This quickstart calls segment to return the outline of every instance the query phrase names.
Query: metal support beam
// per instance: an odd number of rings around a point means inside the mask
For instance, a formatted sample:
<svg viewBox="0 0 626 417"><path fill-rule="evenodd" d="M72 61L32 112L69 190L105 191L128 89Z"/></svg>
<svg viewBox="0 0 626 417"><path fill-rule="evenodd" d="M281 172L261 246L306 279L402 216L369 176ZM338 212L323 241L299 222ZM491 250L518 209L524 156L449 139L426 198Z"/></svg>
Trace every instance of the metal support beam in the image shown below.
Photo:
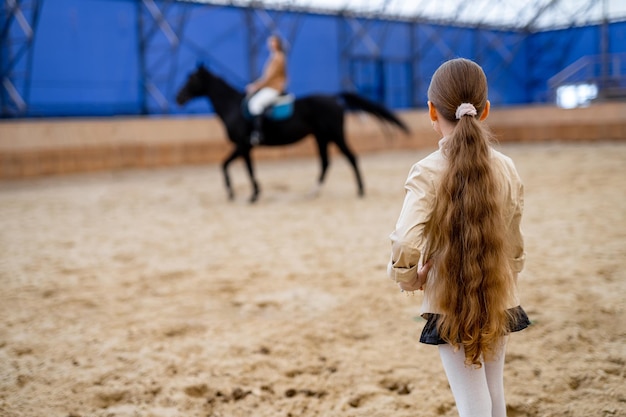
<svg viewBox="0 0 626 417"><path fill-rule="evenodd" d="M602 9L603 18L600 30L600 42L599 49L601 57L601 87L609 87L610 82L609 61L610 46L609 43L610 41L608 15L608 0L603 0L603 11Z"/></svg>
<svg viewBox="0 0 626 417"><path fill-rule="evenodd" d="M422 78L420 75L420 66L421 54L417 46L419 43L417 37L418 34L416 21L410 24L410 34L409 43L411 58L411 81L410 85L411 103L411 107L417 107L424 104L422 103L422 97L419 97L422 87Z"/></svg>
<svg viewBox="0 0 626 417"><path fill-rule="evenodd" d="M168 113L170 109L170 98L173 93L174 83L177 67L178 52L181 42L181 35L186 23L188 16L189 5L173 0L142 0L137 2L137 13L139 38L142 104L141 114L160 113Z"/></svg>
<svg viewBox="0 0 626 417"><path fill-rule="evenodd" d="M347 90L359 90L359 87L369 89L373 88L378 91L381 86L358 86L355 82L356 61L363 61L368 60L372 62L375 67L375 71L382 72L381 57L380 40L374 38L371 28L374 21L370 19L359 21L359 19L347 13L338 16L338 37L340 58L339 60L341 88ZM359 46L363 46L368 53L358 52ZM382 100L384 97L369 97L375 99ZM381 92L375 94L379 96Z"/></svg>
<svg viewBox="0 0 626 417"><path fill-rule="evenodd" d="M4 0L2 7L2 15L0 38L1 47L0 58L0 93L1 117L16 117L25 116L29 109L29 97L32 67L33 48L38 20L43 0Z"/></svg>

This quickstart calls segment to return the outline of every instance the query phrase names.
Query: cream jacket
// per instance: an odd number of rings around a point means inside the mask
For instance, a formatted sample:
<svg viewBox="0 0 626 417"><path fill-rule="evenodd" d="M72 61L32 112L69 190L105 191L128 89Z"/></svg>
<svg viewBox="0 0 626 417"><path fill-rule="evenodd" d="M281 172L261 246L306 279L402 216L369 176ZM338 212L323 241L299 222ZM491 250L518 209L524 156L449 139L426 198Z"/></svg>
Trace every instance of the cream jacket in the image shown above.
<svg viewBox="0 0 626 417"><path fill-rule="evenodd" d="M422 265L425 242L423 231L434 204L436 189L447 163L441 151L441 146L445 138L439 142L439 149L417 163L412 167L405 184L405 199L395 229L390 236L392 245L391 258L387 270L389 278L397 282L410 282L416 279L418 268ZM523 269L525 257L523 237L520 227L523 208L523 185L512 160L495 149L491 149L491 157L496 175L501 179L503 204L508 225L508 236L512 249L510 260L511 269L517 274ZM436 279L434 269L431 269L424 287L424 299L422 304L421 313L440 313L433 308L434 302L429 298L428 283ZM514 288L515 299L510 300L510 308L520 304Z"/></svg>

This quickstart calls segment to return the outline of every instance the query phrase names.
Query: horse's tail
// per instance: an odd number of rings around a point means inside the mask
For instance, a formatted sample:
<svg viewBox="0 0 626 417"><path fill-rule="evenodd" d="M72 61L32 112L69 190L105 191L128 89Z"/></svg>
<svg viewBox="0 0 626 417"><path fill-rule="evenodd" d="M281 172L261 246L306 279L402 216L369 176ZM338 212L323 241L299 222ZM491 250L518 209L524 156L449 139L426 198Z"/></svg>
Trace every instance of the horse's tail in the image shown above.
<svg viewBox="0 0 626 417"><path fill-rule="evenodd" d="M345 108L364 111L373 115L379 119L390 123L408 134L410 129L388 109L382 105L376 103L354 93L348 92L343 92L338 95L345 104Z"/></svg>

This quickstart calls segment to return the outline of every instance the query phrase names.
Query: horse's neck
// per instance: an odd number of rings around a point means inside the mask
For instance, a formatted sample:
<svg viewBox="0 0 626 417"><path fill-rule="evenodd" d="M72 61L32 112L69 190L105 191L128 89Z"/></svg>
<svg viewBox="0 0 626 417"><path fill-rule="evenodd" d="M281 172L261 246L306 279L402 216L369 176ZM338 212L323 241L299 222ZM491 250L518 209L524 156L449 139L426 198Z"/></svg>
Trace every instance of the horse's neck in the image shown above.
<svg viewBox="0 0 626 417"><path fill-rule="evenodd" d="M211 102L218 116L224 120L233 118L232 117L233 112L240 112L240 105L244 95L219 78L214 78L210 86L207 90L207 95Z"/></svg>

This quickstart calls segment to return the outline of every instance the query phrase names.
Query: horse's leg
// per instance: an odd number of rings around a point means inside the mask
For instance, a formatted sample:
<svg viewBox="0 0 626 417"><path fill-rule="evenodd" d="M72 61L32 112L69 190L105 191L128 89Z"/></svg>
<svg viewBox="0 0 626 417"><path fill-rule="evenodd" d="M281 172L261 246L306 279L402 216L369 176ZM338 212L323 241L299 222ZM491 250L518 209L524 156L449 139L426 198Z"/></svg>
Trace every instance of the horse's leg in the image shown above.
<svg viewBox="0 0 626 417"><path fill-rule="evenodd" d="M253 193L250 198L250 203L253 203L257 201L260 191L259 186L255 178L253 166L249 149L243 152L243 157L245 161L247 169L249 174L253 189Z"/></svg>
<svg viewBox="0 0 626 417"><path fill-rule="evenodd" d="M321 170L317 185L311 190L310 195L314 197L318 196L322 185L325 179L326 174L329 166L328 147L328 143L325 135L318 133L314 135L318 146L318 150L321 163Z"/></svg>
<svg viewBox="0 0 626 417"><path fill-rule="evenodd" d="M230 177L228 172L228 168L231 163L239 156L239 152L236 148L227 158L222 165L222 169L224 177L225 184L227 191L229 200L233 201L234 197L234 193L231 184Z"/></svg>
<svg viewBox="0 0 626 417"><path fill-rule="evenodd" d="M352 166L356 177L358 188L358 195L362 198L364 195L364 188L360 172L358 166L357 160L354 154L350 149L345 141L345 136L342 130L337 136L335 142L338 147L348 160Z"/></svg>

